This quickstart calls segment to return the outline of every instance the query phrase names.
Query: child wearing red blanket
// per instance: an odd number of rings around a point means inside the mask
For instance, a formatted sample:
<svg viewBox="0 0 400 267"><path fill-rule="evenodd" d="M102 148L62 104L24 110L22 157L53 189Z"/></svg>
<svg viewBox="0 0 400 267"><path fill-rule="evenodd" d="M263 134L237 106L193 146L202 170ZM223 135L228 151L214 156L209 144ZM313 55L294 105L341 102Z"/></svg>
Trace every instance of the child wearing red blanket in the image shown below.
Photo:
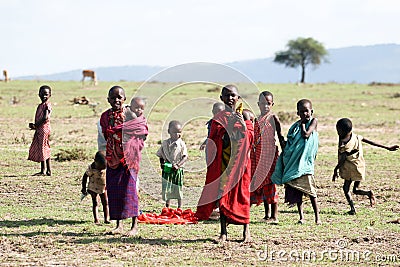
<svg viewBox="0 0 400 267"><path fill-rule="evenodd" d="M278 193L276 189L276 185L272 183L271 176L274 171L278 155L278 148L275 143L275 133L277 135L282 151L285 145L285 141L282 134L280 121L278 117L271 111L274 104L273 94L268 91L262 91L259 96L259 101L257 102L261 115L255 120L254 127L254 142L251 155L252 163L252 183L250 188L251 194L250 198L251 204L260 205L263 201L265 214L263 221L274 224L278 224Z"/></svg>
<svg viewBox="0 0 400 267"><path fill-rule="evenodd" d="M137 224L137 217L139 214L139 202L137 188L137 178L139 169L140 151L143 147L144 140L147 135L147 126L146 121L140 111L143 107L136 111L136 118L125 123L128 108L122 105L126 99L124 89L119 86L114 86L109 90L108 97L108 102L112 107L101 115L100 122L104 136L107 142L106 147L106 158L107 162L106 177L106 184L108 195L110 219L117 220L117 227L109 233L112 234L121 234L123 231L123 225L122 220L128 218L132 218L132 222L131 229L125 234L128 236L134 236L138 233ZM135 112L134 107L128 107L131 111Z"/></svg>
<svg viewBox="0 0 400 267"><path fill-rule="evenodd" d="M218 242L225 242L227 239L227 223L234 224L244 225L243 236L243 242L250 242L250 232L249 228L250 216L250 192L249 190L251 178L250 144L253 138L253 126L250 120L245 121L241 112L235 112L236 104L240 97L236 86L232 85L227 85L223 87L220 98L225 103L225 110L222 111L215 115L211 123L209 139L207 143L207 161L209 165L207 169L206 182L199 200L195 216L200 220L208 220L214 208L219 207L220 214L221 233Z"/></svg>

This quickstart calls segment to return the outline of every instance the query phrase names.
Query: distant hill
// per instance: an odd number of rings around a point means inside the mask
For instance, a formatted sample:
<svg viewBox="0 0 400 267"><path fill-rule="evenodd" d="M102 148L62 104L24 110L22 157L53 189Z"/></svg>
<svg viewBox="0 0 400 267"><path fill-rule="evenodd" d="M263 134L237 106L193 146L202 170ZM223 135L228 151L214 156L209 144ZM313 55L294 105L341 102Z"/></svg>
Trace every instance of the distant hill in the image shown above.
<svg viewBox="0 0 400 267"><path fill-rule="evenodd" d="M342 83L364 83L377 82L400 83L400 45L396 44L379 44L381 45L361 46L357 46L334 49L328 49L328 54L329 63L324 63L315 69L310 66L306 71L306 82L311 83L337 82ZM243 77L247 76L255 82L275 83L298 82L300 75L300 69L286 68L282 65L274 63L272 58L248 60L227 63L225 64L243 73L245 76L237 75L233 78L233 82L241 81ZM208 79L221 81L229 81L232 77L232 70L226 70L222 66L212 69L213 65L205 63L194 68L190 65L182 65L175 67L173 71L169 71L167 76L159 74L153 79L160 81L184 81L203 80ZM122 80L131 81L144 81L148 79L166 68L161 66L133 66L108 67L94 68L100 81L118 81ZM72 71L39 76L30 76L18 77L15 79L34 80L81 80L81 70L72 70ZM170 74L175 71L176 76Z"/></svg>

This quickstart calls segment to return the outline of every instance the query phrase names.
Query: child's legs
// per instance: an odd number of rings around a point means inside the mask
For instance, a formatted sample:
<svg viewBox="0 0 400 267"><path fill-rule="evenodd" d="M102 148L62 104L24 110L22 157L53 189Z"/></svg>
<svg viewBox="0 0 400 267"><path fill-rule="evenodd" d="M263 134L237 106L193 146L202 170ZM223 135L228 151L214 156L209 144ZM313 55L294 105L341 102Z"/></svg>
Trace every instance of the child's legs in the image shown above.
<svg viewBox="0 0 400 267"><path fill-rule="evenodd" d="M41 173L44 174L45 172L44 173L45 169L45 162L43 161L39 162L41 163Z"/></svg>
<svg viewBox="0 0 400 267"><path fill-rule="evenodd" d="M360 181L355 181L354 183L353 190L353 194L358 195L366 195L370 196L371 195L371 191L367 191L358 189L360 185Z"/></svg>
<svg viewBox="0 0 400 267"><path fill-rule="evenodd" d="M354 204L351 197L350 192L349 194L351 183L353 182L350 180L345 180L344 182L343 189L345 196L349 205L350 205L351 209L351 211L353 211L354 213L355 209Z"/></svg>
<svg viewBox="0 0 400 267"><path fill-rule="evenodd" d="M104 220L105 222L109 222L109 209L108 204L107 191L106 191L102 194L100 194L100 198L102 203L104 215Z"/></svg>
<svg viewBox="0 0 400 267"><path fill-rule="evenodd" d="M181 208L182 204L182 199L178 199L178 208Z"/></svg>
<svg viewBox="0 0 400 267"><path fill-rule="evenodd" d="M269 217L270 208L269 210L269 205L266 199L265 201L264 199L263 203L264 205L265 215L264 219L269 219L267 218L272 217L272 211L270 216Z"/></svg>
<svg viewBox="0 0 400 267"><path fill-rule="evenodd" d="M350 180L344 180L343 189L343 191L348 202L350 203L352 200L350 193L349 194L351 183L353 182Z"/></svg>
<svg viewBox="0 0 400 267"><path fill-rule="evenodd" d="M276 220L277 220L278 214L278 203L272 203L271 206L271 219Z"/></svg>
<svg viewBox="0 0 400 267"><path fill-rule="evenodd" d="M51 168L50 159L49 157L46 161L46 166L47 170L46 173L49 177L51 174ZM44 172L44 168L43 166L43 170Z"/></svg>
<svg viewBox="0 0 400 267"><path fill-rule="evenodd" d="M132 222L131 229L137 229L138 227L138 221L136 216L134 217L132 217Z"/></svg>
<svg viewBox="0 0 400 267"><path fill-rule="evenodd" d="M223 212L220 211L220 222L221 230L221 234L220 238L224 238L222 237L225 236L225 240L227 235L227 230L226 217L223 213Z"/></svg>
<svg viewBox="0 0 400 267"><path fill-rule="evenodd" d="M169 207L170 205L171 200L169 199L167 199L166 202L166 207Z"/></svg>
<svg viewBox="0 0 400 267"><path fill-rule="evenodd" d="M303 196L303 192L289 185L288 184L285 188L285 202L289 203L290 204L297 204L298 212L298 213L300 217L299 222L303 222L304 217L303 208L303 199L302 201Z"/></svg>
<svg viewBox="0 0 400 267"><path fill-rule="evenodd" d="M91 195L92 201L92 209L94 218L94 222L97 223L99 222L98 215L98 200L97 198L98 194L91 191L89 191L87 192Z"/></svg>
<svg viewBox="0 0 400 267"><path fill-rule="evenodd" d="M138 232L138 221L136 216L134 217L132 217L132 222L131 229L124 235L129 236L135 236Z"/></svg>
<svg viewBox="0 0 400 267"><path fill-rule="evenodd" d="M249 224L245 224L243 230L243 242L250 242L251 240L250 233Z"/></svg>
<svg viewBox="0 0 400 267"><path fill-rule="evenodd" d="M354 194L359 195L367 195L369 198L371 207L374 206L376 201L373 192L371 190L367 191L358 189L358 188L360 185L360 181L356 181L354 184L353 191Z"/></svg>
<svg viewBox="0 0 400 267"><path fill-rule="evenodd" d="M303 202L301 201L296 203L298 204L297 205L299 217L299 221L301 221L301 223L304 219L303 204Z"/></svg>
<svg viewBox="0 0 400 267"><path fill-rule="evenodd" d="M318 223L320 222L319 217L319 210L317 202L317 198L316 197L310 196L310 200L314 211L315 218L315 222Z"/></svg>

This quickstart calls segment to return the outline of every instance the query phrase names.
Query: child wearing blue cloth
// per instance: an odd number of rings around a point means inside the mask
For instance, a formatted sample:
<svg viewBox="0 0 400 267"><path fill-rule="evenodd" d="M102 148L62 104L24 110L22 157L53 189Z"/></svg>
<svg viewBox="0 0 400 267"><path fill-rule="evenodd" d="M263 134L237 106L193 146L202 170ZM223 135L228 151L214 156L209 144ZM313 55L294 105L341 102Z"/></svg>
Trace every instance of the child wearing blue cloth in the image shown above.
<svg viewBox="0 0 400 267"><path fill-rule="evenodd" d="M297 115L301 118L290 127L288 132L286 145L278 160L274 173L272 174L271 181L276 184L285 184L285 202L292 204L297 204L298 211L300 218L298 222L300 224L304 223L303 203L302 199L304 195L309 195L314 212L316 224L320 224L319 214L315 181L314 176L314 162L317 154L318 144L317 119L313 117L313 112L311 100L303 99L297 102Z"/></svg>

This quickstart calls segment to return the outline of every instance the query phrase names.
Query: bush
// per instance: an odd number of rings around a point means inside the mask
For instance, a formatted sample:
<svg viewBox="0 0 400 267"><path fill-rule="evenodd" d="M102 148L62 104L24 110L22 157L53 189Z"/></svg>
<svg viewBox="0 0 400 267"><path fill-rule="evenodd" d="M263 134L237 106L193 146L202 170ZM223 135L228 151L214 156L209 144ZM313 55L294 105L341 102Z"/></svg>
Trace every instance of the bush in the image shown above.
<svg viewBox="0 0 400 267"><path fill-rule="evenodd" d="M277 115L279 119L282 123L291 123L298 120L298 117L295 112L293 112L279 111Z"/></svg>
<svg viewBox="0 0 400 267"><path fill-rule="evenodd" d="M90 158L84 149L80 148L73 148L69 150L67 149L60 149L60 152L56 153L55 156L56 157L55 160L58 161L62 162L62 161L81 160L87 160Z"/></svg>

